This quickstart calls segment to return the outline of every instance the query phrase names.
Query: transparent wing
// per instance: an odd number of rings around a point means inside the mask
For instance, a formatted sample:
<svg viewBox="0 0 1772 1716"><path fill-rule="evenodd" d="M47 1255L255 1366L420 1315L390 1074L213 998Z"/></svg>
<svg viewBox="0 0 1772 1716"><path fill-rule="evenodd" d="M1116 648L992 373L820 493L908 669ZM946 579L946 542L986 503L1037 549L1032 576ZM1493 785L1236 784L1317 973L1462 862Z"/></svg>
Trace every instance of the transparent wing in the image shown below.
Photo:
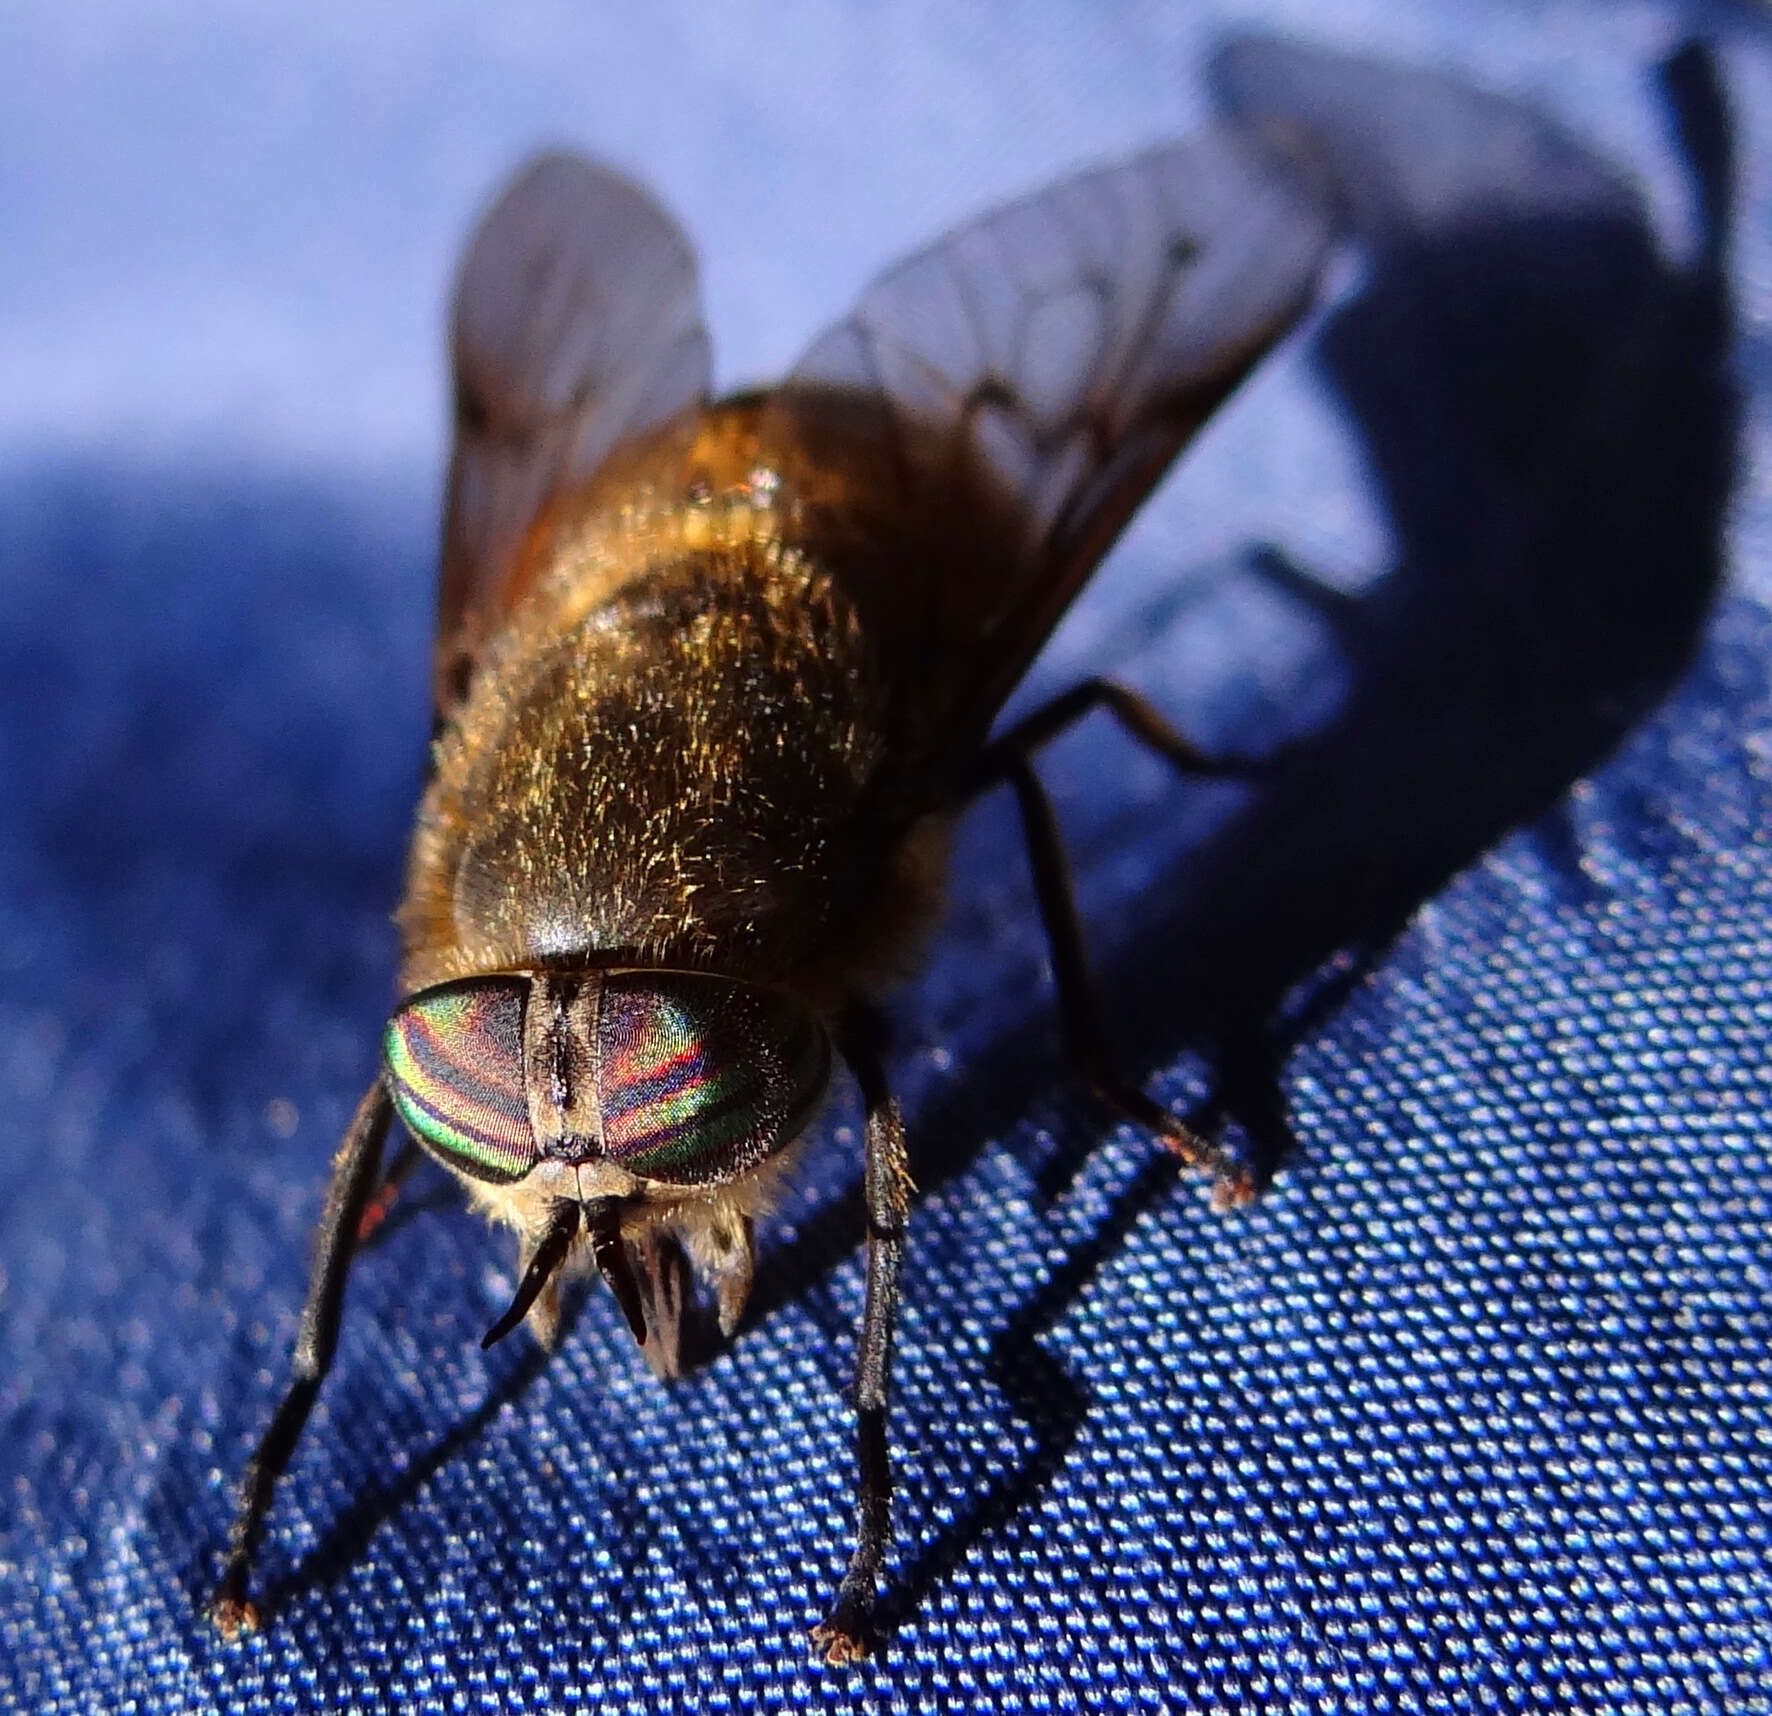
<svg viewBox="0 0 1772 1716"><path fill-rule="evenodd" d="M868 289L853 314L816 341L776 397L773 439L809 449L822 438L855 476L846 487L881 494L873 536L896 539L869 574L877 607L904 615L904 647L931 720L961 743L992 716L1078 588L1192 432L1308 304L1335 222L1312 167L1282 138L1226 128L1067 180L966 226L887 272Z"/></svg>
<svg viewBox="0 0 1772 1716"><path fill-rule="evenodd" d="M706 399L711 353L701 318L695 253L676 224L646 193L613 172L571 153L549 153L536 157L518 172L474 233L456 284L452 332L455 397L454 445L446 503L435 680L437 708L445 713L463 692L481 644L512 601L519 548L536 517L556 494L588 477L615 446Z"/></svg>

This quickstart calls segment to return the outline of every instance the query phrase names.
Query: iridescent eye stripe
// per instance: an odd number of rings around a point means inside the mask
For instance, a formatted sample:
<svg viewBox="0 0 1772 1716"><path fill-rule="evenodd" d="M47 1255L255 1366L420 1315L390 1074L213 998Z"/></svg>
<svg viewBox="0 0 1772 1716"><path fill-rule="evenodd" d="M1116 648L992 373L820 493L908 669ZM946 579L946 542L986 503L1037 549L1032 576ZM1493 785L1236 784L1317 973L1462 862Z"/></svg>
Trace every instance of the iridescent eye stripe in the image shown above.
<svg viewBox="0 0 1772 1716"><path fill-rule="evenodd" d="M640 1173L686 1167L705 1152L714 1159L705 1165L711 1172L724 1167L728 1150L748 1137L757 1124L756 1102L764 1093L755 1067L742 1057L717 1054L709 1040L708 1007L694 1008L677 983L667 992L624 993L611 985L605 996L601 1034L600 1089L605 1146L609 1156Z"/></svg>
<svg viewBox="0 0 1772 1716"><path fill-rule="evenodd" d="M384 1056L396 1109L414 1135L464 1172L484 1181L507 1183L522 1178L535 1163L537 1152L528 1116L522 1066L522 1019L527 980L496 978L453 984L422 993L395 1014L384 1035Z"/></svg>
<svg viewBox="0 0 1772 1716"><path fill-rule="evenodd" d="M714 979L662 975L607 984L600 1023L600 1095L606 1152L633 1172L686 1185L731 1179L794 1135L828 1077L829 1049L822 1030L801 1009L778 998Z"/></svg>

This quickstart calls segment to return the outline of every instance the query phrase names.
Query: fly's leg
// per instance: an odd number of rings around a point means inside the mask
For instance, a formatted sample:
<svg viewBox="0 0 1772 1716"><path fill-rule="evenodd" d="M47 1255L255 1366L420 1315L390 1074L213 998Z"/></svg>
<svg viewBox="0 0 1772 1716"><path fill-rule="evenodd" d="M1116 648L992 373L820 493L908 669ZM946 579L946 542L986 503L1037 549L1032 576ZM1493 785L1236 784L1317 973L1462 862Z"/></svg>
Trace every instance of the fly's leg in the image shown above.
<svg viewBox="0 0 1772 1716"><path fill-rule="evenodd" d="M1031 714L986 748L974 777L975 792L1005 780L1014 791L1021 816L1038 904L1050 949L1063 1033L1068 1051L1099 1100L1150 1131L1183 1162L1213 1174L1213 1204L1223 1211L1250 1200L1255 1190L1251 1176L1215 1141L1195 1132L1117 1072L1100 1019L1056 819L1029 760L1029 753L1097 706L1106 705L1131 735L1187 772L1247 776L1257 766L1209 760L1173 729L1147 701L1109 681L1089 680Z"/></svg>
<svg viewBox="0 0 1772 1716"><path fill-rule="evenodd" d="M396 1152L382 1178L378 1188L365 1206L356 1230L356 1243L360 1248L377 1235L398 1202L402 1188L424 1158L424 1150L414 1139L408 1137Z"/></svg>
<svg viewBox="0 0 1772 1716"><path fill-rule="evenodd" d="M1101 678L1088 678L1029 714L984 748L962 794L969 799L1008 779L1014 766L1098 707L1106 707L1127 734L1186 774L1225 778L1247 779L1260 775L1268 765L1259 760L1211 757L1181 735L1147 699L1127 688Z"/></svg>
<svg viewBox="0 0 1772 1716"><path fill-rule="evenodd" d="M224 1569L209 1610L218 1629L228 1638L261 1625L260 1612L248 1593L251 1571L277 1481L287 1467L336 1350L346 1279L356 1238L377 1177L383 1145L393 1111L384 1084L378 1079L361 1101L336 1155L317 1235L309 1291L300 1320L291 1366L291 1381L245 1475Z"/></svg>
<svg viewBox="0 0 1772 1716"><path fill-rule="evenodd" d="M888 1373L910 1196L912 1191L901 1115L888 1090L876 1051L851 1030L843 1050L860 1086L866 1111L864 1190L868 1224L867 1279L856 1371L857 1447L856 1543L836 1597L824 1622L813 1631L813 1644L827 1664L843 1666L857 1661L868 1652L880 1568L890 1532L891 1477L886 1427Z"/></svg>

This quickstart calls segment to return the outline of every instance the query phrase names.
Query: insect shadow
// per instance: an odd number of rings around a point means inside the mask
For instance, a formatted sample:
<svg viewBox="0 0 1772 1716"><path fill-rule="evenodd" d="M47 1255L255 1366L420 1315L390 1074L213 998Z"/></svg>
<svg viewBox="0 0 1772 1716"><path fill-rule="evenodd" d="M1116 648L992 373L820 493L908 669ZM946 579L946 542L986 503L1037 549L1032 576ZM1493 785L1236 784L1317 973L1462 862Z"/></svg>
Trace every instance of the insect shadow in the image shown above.
<svg viewBox="0 0 1772 1716"><path fill-rule="evenodd" d="M1236 1120L1267 1175L1294 1151L1279 1074L1289 1050L1321 1021L1426 899L1512 828L1541 817L1666 695L1692 656L1722 571L1721 521L1733 466L1737 413L1728 371L1731 318L1726 283L1731 147L1725 103L1708 50L1689 45L1662 67L1662 88L1692 182L1700 232L1695 255L1681 266L1663 256L1638 195L1609 168L1527 109L1440 79L1255 40L1227 46L1214 65L1219 97L1235 113L1299 123L1324 153L1367 255L1365 282L1324 324L1313 356L1359 434L1399 549L1394 567L1366 598L1340 599L1271 549L1255 552L1252 569L1328 623L1350 667L1350 692L1327 726L1282 754L1241 813L1147 884L1136 945L1101 963L1099 975L1126 1071L1170 1060L1183 1043L1205 1048L1215 1079L1202 1124ZM1148 1208L1173 1193L1174 1165L1157 1151L991 1344L989 1372L1033 1437L1032 1450L932 1539L910 1539L910 1564L883 1596L882 1623L902 1622L980 1538L1011 1523L1061 1468L1089 1408L1088 1390L1040 1342ZM963 1170L970 1156L941 1142L1004 1135L1024 1113L1026 1092L1051 1082L1048 1023L1039 1019L968 1060L965 1086L916 1113L911 1168L925 1194ZM765 1256L748 1318L759 1319L851 1255L861 1196L852 1188ZM1099 1137L1079 1129L1041 1161L1038 1189L1056 1198ZM1588 887L1572 858L1568 886Z"/></svg>

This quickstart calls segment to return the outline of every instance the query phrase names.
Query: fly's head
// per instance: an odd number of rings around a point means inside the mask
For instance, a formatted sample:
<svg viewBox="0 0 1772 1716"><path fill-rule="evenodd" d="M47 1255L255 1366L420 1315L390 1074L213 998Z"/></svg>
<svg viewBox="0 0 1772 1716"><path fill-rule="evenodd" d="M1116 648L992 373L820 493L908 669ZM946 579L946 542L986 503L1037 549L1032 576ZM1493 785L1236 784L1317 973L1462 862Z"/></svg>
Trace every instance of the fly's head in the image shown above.
<svg viewBox="0 0 1772 1716"><path fill-rule="evenodd" d="M387 1083L401 1119L426 1150L463 1179L488 1211L517 1229L523 1248L518 1299L490 1340L524 1317L545 1345L558 1333L558 1287L563 1276L593 1268L609 1283L655 1371L671 1376L683 1369L693 1274L711 1286L723 1334L734 1328L748 1296L753 1260L752 1218L785 1152L810 1121L829 1083L831 1040L815 1010L790 994L706 973L613 969L503 973L438 984L409 997L388 1023L383 1046Z"/></svg>

